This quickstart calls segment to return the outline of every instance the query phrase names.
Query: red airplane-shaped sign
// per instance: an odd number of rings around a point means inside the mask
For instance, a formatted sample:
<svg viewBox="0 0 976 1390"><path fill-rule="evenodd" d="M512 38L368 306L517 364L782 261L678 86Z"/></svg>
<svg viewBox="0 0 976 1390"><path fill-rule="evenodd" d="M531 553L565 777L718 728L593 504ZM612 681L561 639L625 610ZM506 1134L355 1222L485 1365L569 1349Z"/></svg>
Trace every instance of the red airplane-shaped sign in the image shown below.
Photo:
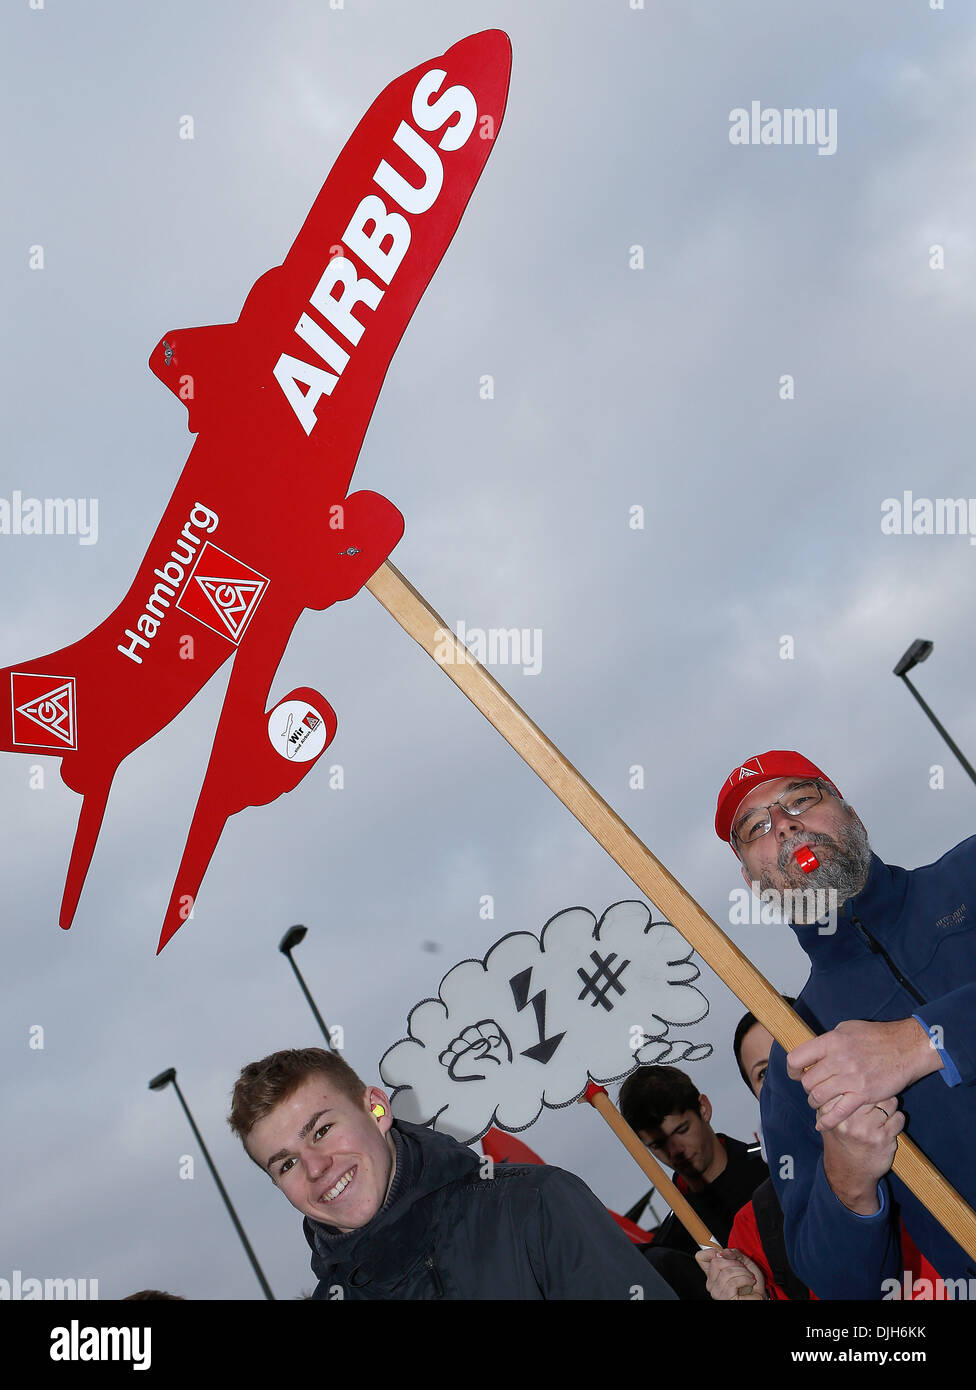
<svg viewBox="0 0 976 1390"><path fill-rule="evenodd" d="M409 319L458 226L503 118L511 66L511 43L503 32L485 30L393 81L374 102L344 147L284 262L257 280L236 323L169 332L149 357L151 370L186 404L196 441L132 586L116 610L85 638L48 656L17 663L0 672L0 690L9 691L9 723L0 716L0 749L62 757L61 779L84 798L62 899L61 926L70 926L89 867L115 772L124 758L170 723L228 658L235 659L209 762L156 950L160 950L188 917L227 817L247 807L267 804L298 784L333 739L337 718L323 695L308 686L293 690L266 711L270 687L294 625L305 608L323 609L358 592L403 535L403 517L389 501L373 492L347 492L380 386ZM285 525L269 505L283 487L300 500Z"/></svg>

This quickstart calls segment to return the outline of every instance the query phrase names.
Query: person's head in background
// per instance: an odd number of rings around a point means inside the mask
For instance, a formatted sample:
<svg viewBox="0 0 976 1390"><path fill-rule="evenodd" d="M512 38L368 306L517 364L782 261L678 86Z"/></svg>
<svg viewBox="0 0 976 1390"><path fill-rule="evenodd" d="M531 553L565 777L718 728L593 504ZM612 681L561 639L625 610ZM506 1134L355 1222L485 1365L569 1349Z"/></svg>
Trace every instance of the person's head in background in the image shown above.
<svg viewBox="0 0 976 1390"><path fill-rule="evenodd" d="M733 1050L740 1074L758 1101L767 1069L770 1050L774 1040L769 1032L755 1017L751 1012L747 1012L737 1024L733 1041ZM797 1003L794 997L784 996L785 1001L792 1007Z"/></svg>
<svg viewBox="0 0 976 1390"><path fill-rule="evenodd" d="M700 1093L688 1076L673 1066L640 1066L625 1080L620 1090L619 1107L624 1119L659 1160L687 1181L691 1190L700 1190L723 1171L727 1162L726 1152L710 1124L712 1109L708 1097Z"/></svg>

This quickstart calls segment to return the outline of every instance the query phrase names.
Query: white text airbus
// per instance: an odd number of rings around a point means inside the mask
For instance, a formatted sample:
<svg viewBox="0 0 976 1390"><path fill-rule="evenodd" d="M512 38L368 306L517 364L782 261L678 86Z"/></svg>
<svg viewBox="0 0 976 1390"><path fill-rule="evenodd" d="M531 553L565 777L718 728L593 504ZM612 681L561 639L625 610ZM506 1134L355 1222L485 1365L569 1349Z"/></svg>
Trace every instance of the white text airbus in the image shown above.
<svg viewBox="0 0 976 1390"><path fill-rule="evenodd" d="M309 313L302 313L294 331L332 371L283 352L274 367L274 376L307 436L318 421L315 408L323 395L330 396L351 356ZM390 211L380 197L370 192L360 202L342 236L342 243L388 288L412 240L410 225L401 212ZM375 311L386 290L358 272L356 264L343 254L333 254L310 297L310 305L353 347L357 346L366 326L351 312L360 303ZM401 121L392 141L420 170L424 181L418 186L410 183L384 159L373 173L373 182L406 213L419 216L432 208L443 186L443 165L438 153L405 121ZM447 151L460 150L470 137L477 119L477 102L468 88L456 84L430 102L447 75L443 69L431 69L419 80L412 97L411 116L421 131L435 132L457 116L441 137L437 148ZM333 292L337 284L342 289L338 298Z"/></svg>

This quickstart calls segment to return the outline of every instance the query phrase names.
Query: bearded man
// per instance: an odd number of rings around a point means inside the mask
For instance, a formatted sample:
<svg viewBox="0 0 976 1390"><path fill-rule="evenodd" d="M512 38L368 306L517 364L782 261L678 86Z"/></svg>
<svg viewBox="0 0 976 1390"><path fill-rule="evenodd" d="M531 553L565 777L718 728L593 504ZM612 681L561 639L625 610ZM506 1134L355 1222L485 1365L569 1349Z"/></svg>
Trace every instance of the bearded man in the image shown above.
<svg viewBox="0 0 976 1390"><path fill-rule="evenodd" d="M912 1138L971 1205L976 1197L976 836L963 841L934 864L909 871L883 862L871 849L863 823L823 771L797 752L775 750L748 759L725 779L718 800L714 829L739 858L743 877L756 893L776 891L812 969L795 1009L820 1036L785 1053L774 1043L760 1100L768 1163L784 1214L787 1252L793 1271L822 1299L894 1297L902 1275L899 1220L944 1281L976 1278L974 1263L891 1171L899 1131L906 1126ZM830 900L829 927L816 919Z"/></svg>

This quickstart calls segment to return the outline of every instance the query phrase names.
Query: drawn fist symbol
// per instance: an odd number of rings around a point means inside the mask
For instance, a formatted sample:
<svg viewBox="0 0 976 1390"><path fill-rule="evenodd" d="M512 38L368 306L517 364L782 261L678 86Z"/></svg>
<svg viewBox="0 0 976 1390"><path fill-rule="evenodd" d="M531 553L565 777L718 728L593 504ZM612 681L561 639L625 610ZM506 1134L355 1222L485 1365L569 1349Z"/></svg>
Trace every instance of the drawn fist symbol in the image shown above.
<svg viewBox="0 0 976 1390"><path fill-rule="evenodd" d="M465 1028L439 1056L439 1061L447 1068L452 1079L459 1081L473 1081L485 1079L485 1073L476 1070L486 1059L500 1066L503 1061L512 1061L512 1050L510 1042L504 1032L494 1020L486 1019Z"/></svg>

